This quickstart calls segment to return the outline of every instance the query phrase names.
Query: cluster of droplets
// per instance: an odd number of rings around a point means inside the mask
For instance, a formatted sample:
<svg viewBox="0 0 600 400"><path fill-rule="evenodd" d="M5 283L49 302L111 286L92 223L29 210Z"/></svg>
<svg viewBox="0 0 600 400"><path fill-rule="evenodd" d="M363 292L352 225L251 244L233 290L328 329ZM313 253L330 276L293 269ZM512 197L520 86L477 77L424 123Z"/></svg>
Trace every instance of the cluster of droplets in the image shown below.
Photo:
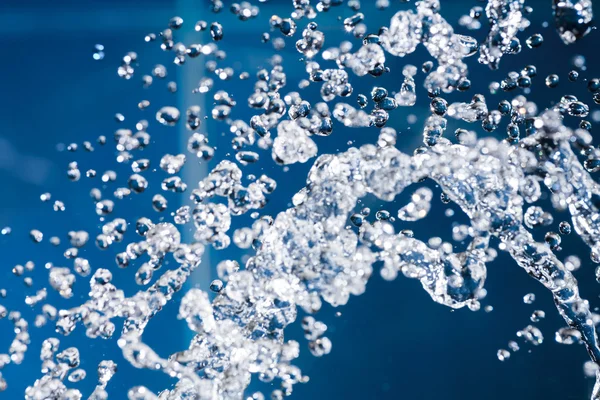
<svg viewBox="0 0 600 400"><path fill-rule="evenodd" d="M415 51L418 45L422 43L429 52L438 62L438 67L434 69L429 68L429 75L424 83L429 93L450 92L461 85L467 80L467 68L462 59L475 54L478 48L477 42L473 37L455 34L451 25L439 14L440 8L440 0L425 0L416 2L416 13L411 10L397 12L392 18L389 28L385 28L380 32L378 41L387 52L395 56L403 57Z"/></svg>
<svg viewBox="0 0 600 400"><path fill-rule="evenodd" d="M479 62L487 64L494 69L498 68L499 62L504 54L518 54L521 50L521 45L516 33L529 26L529 21L524 17L525 11L524 0L492 0L487 3L485 13L491 25L489 34L485 42L481 45Z"/></svg>
<svg viewBox="0 0 600 400"><path fill-rule="evenodd" d="M71 383L76 383L81 381L86 378L87 374L86 370L80 368L80 354L78 349L74 347L67 348L59 352L60 342L58 338L47 338L42 344L40 355L42 363L41 368L42 378L36 380L34 384L26 389L25 394L25 400L34 400L42 398L73 400L79 400L83 397L79 389L68 388L65 379ZM112 360L105 360L100 362L97 369L98 377L98 381L94 392L90 395L89 399L96 400L107 399L108 395L105 390L108 383L117 370L117 366Z"/></svg>
<svg viewBox="0 0 600 400"><path fill-rule="evenodd" d="M112 338L117 331L116 318L125 319L117 344L133 367L160 371L178 380L174 386L156 395L142 385L130 388L128 399L241 399L254 374L264 383L278 382L270 397L275 400L291 395L294 385L308 380L292 362L299 356L300 343L284 340L284 329L296 320L299 308L311 314L320 310L324 301L336 307L363 293L376 264L383 279L392 280L400 275L418 280L434 301L449 307L479 310L485 298L486 267L498 254L490 245L491 237L532 277L551 291L555 303L567 326L556 331L555 341L565 344L584 343L592 359L585 366L592 376L599 370L600 348L596 331L600 318L580 296L573 273L582 261L571 254L561 263L554 254L561 251L561 237L575 231L590 248L592 261L600 264L600 214L591 197L600 195L600 188L590 174L600 170L600 153L593 145L587 120L574 131L563 125L563 116L585 118L591 113L588 105L571 95L563 96L553 108L541 113L523 94L489 107L483 94L475 94L470 102L449 102L440 95L471 89L465 59L479 52L479 62L497 68L502 56L521 52L518 34L530 25L525 16L533 11L520 0L489 0L485 8L475 7L459 23L471 30L480 29L483 15L489 20L490 32L482 44L470 36L458 35L440 13L440 0L417 0L414 10L400 11L376 34L369 34L358 0L347 1L353 15L343 20L343 29L363 41L356 52L349 41L324 49L325 35L313 20L319 14L344 3L340 0L321 0L313 7L308 0L294 0L290 17L270 17L271 32L294 38L302 19L309 20L295 44L308 78L298 83L299 90L319 83L321 102L312 104L296 92L283 93L288 82L281 55L270 57L270 69L260 69L247 105L257 113L248 122L233 118L238 104L231 93L215 89L210 117L229 126L236 162L222 159L200 182L185 182L180 175L189 157L184 154L165 154L157 161L134 156L152 143L147 119L137 122L134 129L119 128L114 135L117 163L130 164L132 173L113 194L117 201L149 190L150 184L145 175L155 161L166 175L159 186L162 192L184 193L191 184L190 203L171 212L172 222L141 217L133 225L140 240L130 241L114 260L121 269L143 260L134 277L141 290L129 297L114 285L110 269L95 268L78 252L90 241L88 231L68 232L70 247L63 254L73 268L47 264L49 286L64 298L71 298L76 278L90 276L89 299L79 306L60 310L45 303L35 321L36 328L56 319L56 332L67 336L82 324L89 338ZM393 213L380 208L372 221L370 209L355 210L361 198L369 194L387 202L428 177L442 189L441 202L454 202L470 219L470 224L453 226L453 241L468 242L465 251L455 253L453 245L436 236L420 242L410 230L395 231ZM305 163L319 154L313 137L331 135L334 119L346 127L378 127L377 142L315 159L304 188L292 198L293 207L273 217L259 214L278 183L266 175L245 175L243 168L260 160L252 146L269 151L277 165ZM431 110L423 129L423 145L410 156L395 148L398 132L386 126L392 109L415 106L417 66L404 65L398 93L376 85L368 95L358 94L358 108L337 100L353 96L352 78L390 74L385 55L403 57L414 52L421 43L438 64L428 61L421 67ZM184 286L195 269L200 265L206 244L220 251L231 245L256 251L242 267L236 260L224 260L216 266L218 277L210 285L214 300L201 288L190 289L182 296L178 315L195 334L188 347L163 359L141 339L148 323ZM81 399L81 393L65 384L86 379L76 347L59 351L59 340L51 337L42 343L42 376L26 389L26 399ZM211 44L182 44L174 39L184 20L174 16L162 32L145 36L146 43L160 39L161 50L172 52L177 67L202 55L208 58L204 68L218 80L234 80L234 69L217 64L227 56L217 45L226 38L220 22L197 21L195 31L210 33ZM200 161L212 160L215 150L200 130L205 114L197 104L184 111L169 105L158 108L154 118L161 126L172 127L184 123L189 135L186 150ZM567 45L588 34L593 16L590 0L555 0L553 8L558 33ZM112 216L116 203L95 187L90 193L102 224L94 242L102 251L124 240L130 221ZM0 318L10 318L16 334L7 354L0 354L0 369L22 361L29 342L28 324L19 312L0 307ZM418 221L428 216L434 200L433 189L419 186L395 214L400 221ZM319 358L333 349L325 324L308 315L301 320L310 353ZM474 130L456 129L456 144L445 137L449 118L480 125L485 132L493 132L508 118L506 140L478 139ZM529 231L554 225L553 214L534 204L542 197L542 184L548 188L553 208L570 212L571 220L558 223L558 232L546 231L543 244L536 242ZM528 66L492 86L494 91L529 90L537 73L535 66ZM107 383L116 372L116 364L108 359L98 365L98 383L90 399L107 399ZM259 8L245 1L231 4L230 11L243 22L259 16ZM116 72L129 81L140 67L137 53L128 52ZM517 332L517 337L535 346L543 342L543 333L533 324ZM165 66L158 64L141 78L144 89L169 75ZM233 217L249 213L255 222L229 234ZM192 93L206 95L217 86L212 77L203 78ZM43 288L24 299L33 308L46 301L48 290ZM169 206L163 193L154 193L151 201L154 211L164 212ZM68 164L67 177L75 183L83 177L77 161ZM587 84L595 102L600 104L600 80L591 78ZM514 340L496 354L502 362L520 347ZM530 49L541 46L544 37L534 33L525 42ZM104 185L118 181L116 172L109 170L100 175ZM33 262L12 269L17 277L33 270ZM187 244L178 227L192 226L193 237ZM29 237L36 243L44 241L44 233L33 228ZM533 310L530 320L535 324L545 317L545 311ZM177 262L174 268L160 271L168 256ZM225 7L221 0L212 0L211 9L216 13ZM545 78L547 87L557 87L558 75ZM94 59L104 59L104 48L97 44ZM56 199L53 210L63 212L66 204ZM275 50L285 46L284 38L273 39ZM152 106L146 99L137 104L141 111ZM321 68L317 56L336 67ZM386 9L388 0L377 0L377 8ZM90 168L84 175L91 180L98 173ZM90 142L83 142L84 151L95 151ZM580 74L574 70L568 76L574 83ZM536 299L531 293L523 299L529 305ZM174 81L166 86L171 93L178 89ZM73 153L80 147L74 142L66 148ZM253 393L249 399L264 399L263 393ZM242 71L238 78L245 81L251 74ZM117 113L115 120L122 124L126 117ZM7 385L0 373L0 392ZM261 41L270 42L270 33L264 33ZM100 136L97 144L106 145L106 137ZM52 236L50 243L60 245L60 239ZM23 277L27 287L33 284L30 277ZM41 201L49 201L52 195L44 193Z"/></svg>

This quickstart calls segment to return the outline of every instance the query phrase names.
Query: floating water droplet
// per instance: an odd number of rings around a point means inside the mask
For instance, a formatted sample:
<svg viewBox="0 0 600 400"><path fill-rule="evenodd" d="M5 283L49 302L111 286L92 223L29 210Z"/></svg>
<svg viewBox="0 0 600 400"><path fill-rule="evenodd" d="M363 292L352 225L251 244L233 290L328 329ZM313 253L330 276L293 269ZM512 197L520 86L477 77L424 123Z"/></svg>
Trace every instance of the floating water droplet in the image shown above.
<svg viewBox="0 0 600 400"><path fill-rule="evenodd" d="M443 99L438 97L432 100L430 106L430 110L435 114L440 116L444 116L448 110L448 106L447 102Z"/></svg>
<svg viewBox="0 0 600 400"><path fill-rule="evenodd" d="M211 36L214 41L219 41L223 39L223 34L224 36L222 25L217 22L213 22L210 26L210 30Z"/></svg>
<svg viewBox="0 0 600 400"><path fill-rule="evenodd" d="M531 293L527 293L523 298L523 302L526 304L533 304L533 303L535 300L535 294Z"/></svg>
<svg viewBox="0 0 600 400"><path fill-rule="evenodd" d="M537 327L529 325L517 333L517 336L523 338L528 342L536 346L543 343L544 338L541 331Z"/></svg>
<svg viewBox="0 0 600 400"><path fill-rule="evenodd" d="M562 221L559 225L559 232L563 235L568 235L571 233L572 229L570 224L566 221Z"/></svg>
<svg viewBox="0 0 600 400"><path fill-rule="evenodd" d="M574 101L568 104L568 113L572 116L584 118L588 116L589 112L589 108L586 104L579 101Z"/></svg>
<svg viewBox="0 0 600 400"><path fill-rule="evenodd" d="M555 335L555 339L557 343L569 345L579 343L581 340L581 333L575 329L569 328L560 328Z"/></svg>
<svg viewBox="0 0 600 400"><path fill-rule="evenodd" d="M557 85L558 87L559 79L558 75L554 74L550 74L552 75L548 75L545 80L546 86L550 88L555 88Z"/></svg>
<svg viewBox="0 0 600 400"><path fill-rule="evenodd" d="M544 40L542 35L540 34L535 34L531 36L526 40L526 42L528 47L531 48L535 48L540 47L543 43Z"/></svg>
<svg viewBox="0 0 600 400"><path fill-rule="evenodd" d="M86 371L80 368L73 371L69 374L68 380L73 383L82 381L86 376Z"/></svg>
<svg viewBox="0 0 600 400"><path fill-rule="evenodd" d="M410 11L400 11L393 16L391 20L389 29L385 30L380 35L381 44L386 51L393 55L402 57L413 52L421 41L422 35L422 24L419 16Z"/></svg>
<svg viewBox="0 0 600 400"><path fill-rule="evenodd" d="M210 287L211 291L217 293L221 292L224 286L222 281L217 279L211 282Z"/></svg>
<svg viewBox="0 0 600 400"><path fill-rule="evenodd" d="M36 243L38 243L42 241L43 239L43 234L41 231L34 229L30 231L30 238Z"/></svg>
<svg viewBox="0 0 600 400"><path fill-rule="evenodd" d="M510 357L510 352L504 349L499 349L497 353L497 357L500 361L504 361L509 359Z"/></svg>
<svg viewBox="0 0 600 400"><path fill-rule="evenodd" d="M160 195L161 194L157 194L153 196L152 201L153 208L157 211L160 212L164 211L167 207L167 201L164 196Z"/></svg>
<svg viewBox="0 0 600 400"><path fill-rule="evenodd" d="M176 155L165 154L161 159L160 164L160 168L170 174L174 174L180 171L186 161L186 158L184 154L180 154Z"/></svg>
<svg viewBox="0 0 600 400"><path fill-rule="evenodd" d="M600 171L600 159L588 159L584 161L584 166L587 171L593 173Z"/></svg>
<svg viewBox="0 0 600 400"><path fill-rule="evenodd" d="M98 61L104 59L105 54L104 51L104 46L100 44L96 44L94 47L93 59Z"/></svg>
<svg viewBox="0 0 600 400"><path fill-rule="evenodd" d="M531 321L534 322L539 322L540 320L545 318L545 312L541 310L537 310L533 312L530 318Z"/></svg>
<svg viewBox="0 0 600 400"><path fill-rule="evenodd" d="M322 47L324 42L325 36L322 31L318 31L314 26L314 28L310 26L303 30L302 38L296 42L296 48L299 52L303 54L308 58L312 58L319 52Z"/></svg>
<svg viewBox="0 0 600 400"><path fill-rule="evenodd" d="M178 16L174 16L176 17L172 17L169 21L169 27L172 29L176 29L174 30L180 29L184 22L182 18Z"/></svg>
<svg viewBox="0 0 600 400"><path fill-rule="evenodd" d="M545 240L552 250L556 251L560 250L561 238L557 233L553 232L548 232L545 236Z"/></svg>
<svg viewBox="0 0 600 400"><path fill-rule="evenodd" d="M591 31L593 18L592 4L592 0L553 0L553 10L555 25L558 32L561 38L565 44L571 44L580 39Z"/></svg>
<svg viewBox="0 0 600 400"><path fill-rule="evenodd" d="M157 113L156 116L157 121L164 125L170 126L174 126L178 121L180 117L180 112L177 108L169 106L162 107Z"/></svg>
<svg viewBox="0 0 600 400"><path fill-rule="evenodd" d="M207 29L208 28L208 24L206 21L200 20L195 24L195 28L193 28L197 31L203 31Z"/></svg>
<svg viewBox="0 0 600 400"><path fill-rule="evenodd" d="M128 181L128 185L131 190L136 193L141 193L145 191L145 190L148 186L148 181L142 176L138 174L134 174L129 177Z"/></svg>

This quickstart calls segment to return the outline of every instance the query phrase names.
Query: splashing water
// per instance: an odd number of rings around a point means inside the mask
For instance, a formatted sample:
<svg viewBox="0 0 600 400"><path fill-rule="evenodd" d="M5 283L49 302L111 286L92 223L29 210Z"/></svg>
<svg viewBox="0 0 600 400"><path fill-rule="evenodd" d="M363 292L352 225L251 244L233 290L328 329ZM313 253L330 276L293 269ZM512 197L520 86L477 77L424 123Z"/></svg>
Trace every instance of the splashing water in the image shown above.
<svg viewBox="0 0 600 400"><path fill-rule="evenodd" d="M418 0L413 9L397 11L378 34L366 34L368 16L358 12L344 20L340 28L363 41L355 53L348 42L323 50L327 38L312 19L343 2L293 0L289 19L271 15L266 26L286 37L302 36L293 43L303 59L306 78L298 86L318 85L321 101L312 104L296 92L283 92L288 83L280 55L270 58L271 69L259 70L248 104L255 114L247 121L233 119L238 102L234 95L218 89L219 81L231 79L235 69L208 61L206 66L217 78L204 78L191 92L213 97L214 106L207 115L229 127L236 161L221 160L201 181L186 181L178 174L192 163L185 154L163 154L157 161L133 155L151 144L147 120L136 124L137 131L118 129L115 136L118 163L131 163L132 173L114 194L118 200L152 189L144 174L155 164L169 175L160 185L162 191L190 195L191 203L172 212L173 222L140 217L135 223L111 215L118 204L92 189L95 213L104 219L94 241L101 250L123 241L130 225L141 238L127 243L125 251L116 255L117 266L125 268L138 259L145 259L135 274L135 283L146 288L128 296L113 283L113 273L78 255L91 237L87 231L71 231L65 257L73 260L73 269L48 265L48 283L62 298L71 299L77 278L89 276L89 299L64 310L45 303L34 325L38 327L55 320L56 333L67 336L82 326L90 339L115 337L125 359L137 368L159 371L177 379L175 386L156 395L142 385L130 388L128 399L242 399L254 375L264 382L279 381L270 398L280 399L291 394L294 385L309 380L293 362L299 355L300 344L284 338L285 327L295 322L299 309L315 314L325 302L339 307L363 292L377 262L383 279L392 280L399 275L418 280L434 302L450 307L478 310L485 295L486 265L493 257L492 238L531 277L547 288L567 326L556 331L555 340L563 344L584 343L590 358L585 370L598 376L592 399L600 399L600 348L596 328L600 319L581 296L573 273L582 263L574 254L561 263L555 254L560 249L561 237L574 231L589 246L592 261L600 264L600 212L594 199L600 189L592 174L600 170L600 154L585 123L571 130L566 119L589 116L590 105L568 94L553 107L541 111L522 94L492 110L481 93L468 102L449 102L440 96L469 90L467 59L479 52L478 62L496 70L503 56L521 52L519 34L530 25L526 17L531 12L522 0L488 0L485 9L475 9L459 23L475 31L483 14L488 18L490 32L480 44L474 37L459 35L442 15L439 0ZM217 264L218 279L211 283L214 301L203 288L187 289L178 305L178 315L195 334L187 348L163 358L141 339L147 325L181 291L202 260L206 246L225 251L232 243L240 248L256 250L242 267L235 259ZM416 239L410 230L395 231L391 212L378 210L375 222L368 222L369 211L355 212L361 198L370 195L389 203L406 190L411 190L410 201L394 213L401 222L425 219L432 207L433 190L417 185L428 178L441 187L443 203L453 202L470 218L470 225L454 226L453 235L458 242L470 238L466 251L455 253L452 245L433 237L427 242ZM87 377L79 362L86 353L74 347L61 349L58 338L47 338L41 345L42 376L25 389L25 399L81 399L82 393L68 386ZM422 133L423 144L411 156L396 149L397 131L386 126L392 109L414 106L417 100L416 67L410 64L395 72L385 65L387 57L406 57L422 45L434 60L423 63L425 95L431 98L430 113ZM262 161L252 147L270 151L275 164L287 165L314 161L303 188L292 199L293 206L272 217L258 214L279 184L267 175L244 175L243 167ZM175 66L202 55L226 59L217 43L228 40L227 25L199 20L195 31L209 31L211 44L182 44L174 39L184 20L173 16L162 33L145 36L146 43L159 40L162 50L173 52ZM208 136L195 131L203 124L200 106L190 106L185 113L174 106L162 106L155 114L156 123L167 126L185 125L191 133L186 145L191 157L206 162L215 155ZM583 38L592 28L592 1L555 0L552 4L558 36L568 44ZM330 136L336 120L340 123L335 129L364 128L379 129L375 142L334 154L319 155L316 136ZM16 334L6 354L0 354L0 369L23 362L30 341L29 324L18 311L0 306L0 318L9 318ZM328 354L333 347L325 324L308 315L302 322L309 351L317 358ZM352 79L396 73L399 88L374 87L369 95L358 94L358 108L340 100L353 95ZM541 197L546 186L554 209L570 213L570 221L560 221L559 233L546 232L544 244L536 241L530 231L552 224L553 214L535 204ZM509 120L506 139L478 138L474 130L456 129L456 142L445 137L449 118L470 124L480 123L484 132L496 131L503 119ZM98 384L89 399L107 399L106 387L118 368L112 360L104 360L97 366ZM529 65L520 73L512 73L498 86L505 90L528 89L537 69ZM125 54L116 74L129 81L141 67L136 52ZM260 7L243 1L230 9L242 21L260 19ZM545 339L541 329L529 324L516 335L535 346ZM168 75L166 66L156 65L141 79L145 88ZM229 233L234 217L251 213L253 224ZM151 196L152 207L160 213L170 206L162 193ZM24 300L31 308L46 300L46 287ZM77 162L71 162L66 175L74 182L82 178ZM587 86L597 104L600 84L593 78ZM30 239L37 243L44 241L44 232L31 228ZM545 310L533 310L530 319L535 324L545 317ZM118 180L115 171L105 171L101 179L106 183ZM544 39L533 35L527 40L528 48L540 46ZM177 267L160 272L168 255L173 257ZM321 68L317 57L336 62L336 68ZM510 362L511 351L500 348L497 359ZM186 238L178 226L193 226L193 238ZM65 201L55 200L54 211L65 211ZM34 265L15 266L17 277ZM104 48L96 46L95 59L104 59ZM546 85L556 87L559 77L547 77ZM211 1L215 13L224 6L220 0ZM507 348L516 353L520 345L510 340ZM0 373L0 392L9 385ZM527 294L522 301L533 304L535 295ZM389 2L377 1L378 8L388 8ZM265 398L261 392L248 398ZM94 150L88 141L82 147Z"/></svg>

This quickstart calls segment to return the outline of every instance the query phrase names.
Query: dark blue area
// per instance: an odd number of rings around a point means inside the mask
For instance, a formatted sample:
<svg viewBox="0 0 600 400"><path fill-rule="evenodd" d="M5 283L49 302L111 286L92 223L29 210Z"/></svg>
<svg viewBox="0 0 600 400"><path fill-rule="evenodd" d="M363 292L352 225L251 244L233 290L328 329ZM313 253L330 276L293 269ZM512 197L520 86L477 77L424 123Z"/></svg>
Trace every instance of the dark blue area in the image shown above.
<svg viewBox="0 0 600 400"><path fill-rule="evenodd" d="M123 243L101 253L92 242L101 225L88 192L93 187L102 188L107 199L118 186L126 186L130 165L116 165L112 136L118 127L132 128L139 119L149 119L153 145L134 156L151 158L156 172L146 173L151 190L116 202L114 217L126 217L131 223L144 214L157 221L162 217L150 208L150 200L166 174L157 167L161 154L185 152L186 130L159 126L153 115L164 104L182 108L198 103L209 114L213 98L189 93L204 69L200 58L181 68L172 64L173 55L143 41L145 34L162 30L173 15L181 15L186 25L179 34L182 41L207 43L209 38L192 30L198 19L222 21L226 37L218 44L229 56L219 66L233 66L237 74L246 70L252 79L215 82L215 89L229 90L238 103L231 117L248 121L252 113L245 105L258 68L270 68L267 60L273 53L272 45L259 42L262 32L268 31L268 17L273 13L283 16L291 11L291 0L260 3L261 13L257 19L242 23L226 10L217 15L208 12L205 2L180 0L40 1L3 0L0 4L0 42L4 53L0 68L0 228L10 225L13 234L0 237L0 288L7 288L8 296L0 302L10 310L21 310L30 323L32 343L22 366L8 365L2 372L10 387L0 398L21 399L25 388L40 376L39 352L42 339L54 335L52 322L41 330L32 326L39 307L29 311L23 297L47 285L46 262L71 267L72 263L61 255L68 246L67 231L84 229L90 231L91 241L80 253L95 267L113 270L115 284L131 295L140 289L132 282L137 263L125 270L118 269L113 257L125 248ZM320 359L310 356L298 322L290 327L287 337L301 342L300 367L312 380L298 385L292 398L313 399L572 399L588 399L593 381L583 378L582 363L588 358L582 346L564 346L554 342L554 331L565 324L553 306L550 294L515 265L508 255L502 253L488 266L487 297L482 304L495 307L491 313L449 309L433 302L417 281L399 277L395 282L383 282L376 267L366 292L338 310L327 306L316 316L330 327L327 336L334 342L331 354ZM585 80L600 71L597 45L600 35L596 30L575 45L565 47L552 28L550 0L533 0L532 27L520 35L522 43L533 33L542 33L545 40L540 48L531 50L524 46L521 55L504 57L497 72L477 63L475 57L468 60L473 89L446 97L452 101L467 101L476 93L485 93L489 108L519 92L489 96L488 83L532 63L539 69L528 98L542 109L554 105L564 94L574 94L590 105L592 96L585 90ZM80 326L70 337L61 338L61 347L78 346L88 377L76 386L87 397L95 385L96 364L103 359L115 359L120 369L107 388L111 398L122 399L131 386L144 385L157 392L173 382L162 374L134 369L123 359L115 340L89 340ZM243 172L270 175L279 185L262 214L274 215L290 205L291 196L302 187L311 163L291 166L287 173L273 163L269 152L259 150L261 161ZM186 325L176 318L178 304L170 304L150 322L143 339L164 357L186 346L191 334ZM409 153L421 144L421 128L428 111L428 101L422 88L423 73L417 74L417 107L392 111L389 125L398 130L398 147ZM414 229L415 237L425 241L435 235L449 241L453 221L467 222L456 207L439 202L439 190L430 185L436 193L432 213L422 222L397 224L400 229ZM347 102L355 106L357 93L369 93L373 85L399 90L401 68L408 63L419 66L430 57L422 47L406 58L387 57L392 73L379 78L350 76L355 92ZM538 324L547 340L537 348L521 343L521 349L503 364L496 359L496 351L516 339L515 332L530 324L529 317L536 308L546 311L546 319ZM596 307L598 288L586 246L573 235L563 239L561 258L576 253L584 262L577 274L583 296ZM376 129L347 129L336 123L332 136L316 139L321 154L376 141ZM349 39L358 48L360 41L343 32L341 20L353 14L345 5L317 18L320 29L327 33L325 48ZM226 125L207 120L200 129L218 149L208 169L224 158L235 160L230 144L232 136ZM289 85L282 92L297 90L296 83L306 77L301 58L293 46L306 22L300 21L297 33L282 52ZM191 283L207 290L217 262L222 259L239 259L248 254L232 246L224 252L211 252ZM370 33L387 24L394 10L415 7L393 0L390 10L376 11L369 0L362 1ZM66 309L87 300L88 280L78 277L74 297L66 302L50 288L47 302ZM455 28L459 17L481 1L442 0L442 14ZM127 51L137 51L141 64L131 82L117 78L116 68ZM71 184L66 178L67 164L77 160L83 173L90 167L98 171L98 177ZM151 89L142 89L140 79L158 62L169 68L166 80L155 79ZM36 264L33 288L27 288L11 269L30 260ZM575 53L587 58L587 69L574 84L566 79ZM363 203L375 210L383 207L393 213L406 202L416 185L389 205L366 198ZM7 350L13 335L9 321L0 319L0 354ZM207 167L188 156L188 175L200 177ZM99 176L110 168L120 177L115 184L103 185ZM549 73L557 73L562 81L556 89L545 88L544 79ZM95 43L104 44L106 56L101 62L91 59ZM34 245L27 236L34 227L44 232L44 242ZM188 197L166 196L170 202L165 218ZM317 101L318 84L300 92L307 101ZM57 144L79 143L78 152L57 151ZM54 199L65 201L67 209L63 214L51 211ZM538 297L534 305L523 305L522 295L532 292ZM86 139L93 143L97 151L85 154L80 145ZM458 27L456 31L483 39L486 23L480 31L470 32ZM168 81L177 81L180 90L174 95L165 89ZM146 111L137 110L137 102L147 98L152 106ZM237 218L234 228L252 223L248 215ZM136 240L134 226L130 226L124 243ZM55 249L47 240L56 234L63 242ZM117 124L112 116L118 112L125 114L125 123ZM108 138L105 148L94 143L99 134ZM51 191L52 202L41 203L39 195ZM419 121L409 127L405 118L413 112ZM555 214L554 231L567 214ZM443 214L450 207L458 216L451 219ZM504 128L490 135L504 138ZM448 135L459 125L452 122ZM253 382L251 389L265 387Z"/></svg>

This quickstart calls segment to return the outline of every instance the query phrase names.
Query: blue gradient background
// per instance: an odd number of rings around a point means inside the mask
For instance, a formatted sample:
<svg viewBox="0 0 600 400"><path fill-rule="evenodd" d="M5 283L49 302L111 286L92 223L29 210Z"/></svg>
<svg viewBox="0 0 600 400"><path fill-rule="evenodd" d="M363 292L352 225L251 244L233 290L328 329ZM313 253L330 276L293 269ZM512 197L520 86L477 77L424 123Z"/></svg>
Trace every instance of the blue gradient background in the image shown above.
<svg viewBox="0 0 600 400"><path fill-rule="evenodd" d="M101 187L107 199L118 186L125 186L131 168L115 163L112 136L117 127L133 128L138 119L149 119L153 145L134 157L152 158L155 168L162 153L182 153L189 134L182 125L175 128L158 127L153 115L163 104L186 108L197 103L208 113L212 99L190 93L204 72L202 59L191 60L182 68L172 65L172 54L160 51L158 42L144 43L144 35L164 29L170 17L180 15L186 22L175 38L185 43L208 42L209 38L192 30L196 20L221 21L226 34L219 46L228 53L228 60L219 64L254 74L274 51L271 44L260 43L261 32L268 31L268 17L274 13L284 16L292 10L291 1L272 0L262 5L259 18L243 23L226 10L217 15L208 12L205 2L198 0L90 0L82 1L0 0L0 41L3 56L0 66L0 227L12 226L12 235L0 237L0 288L7 288L8 296L0 302L10 310L21 310L30 323L32 343L22 366L8 365L2 373L10 386L0 399L22 399L25 387L41 376L39 354L42 339L54 335L52 323L41 329L33 327L34 312L24 304L24 297L47 285L46 262L72 267L61 255L68 246L67 231L83 229L90 231L91 241L80 254L90 260L93 268L110 268L114 273L114 282L130 296L138 290L132 280L137 264L124 271L115 267L114 256L136 237L131 226L124 242L102 253L92 243L100 224L88 194L93 186ZM495 307L492 313L452 310L432 302L418 282L401 277L393 282L383 282L376 269L364 295L352 299L335 318L336 310L326 306L316 317L327 323L334 350L321 360L310 356L298 322L288 329L287 337L300 340L302 352L298 363L311 382L295 387L294 399L529 399L588 399L594 381L583 378L582 364L587 358L584 347L557 345L553 331L564 325L546 291L502 253L488 268L487 297L482 304ZM583 79L600 71L597 45L600 35L596 30L576 45L565 47L552 28L542 28L542 21L551 21L550 0L526 2L535 8L530 29L520 35L521 40L540 31L546 40L541 48L531 50L525 47L519 56L505 56L497 72L468 59L473 90L447 97L450 101L467 101L476 93L488 93L487 84L531 63L539 67L529 98L544 109L569 92L591 104ZM120 369L108 386L110 398L123 399L128 388L142 384L157 392L174 382L161 373L133 369L123 358L114 340L88 340L80 326L70 337L60 337L62 347L79 346L88 378L72 387L80 388L87 399L96 383L96 366L102 359L114 359ZM288 206L292 195L302 187L310 164L292 166L287 173L273 163L268 152L261 151L261 163L245 169L245 173L265 173L277 179L279 185L263 213L272 215ZM143 339L164 356L185 347L192 333L177 317L177 304L169 304L150 323ZM420 129L428 112L428 102L422 87L423 74L419 73L417 107L392 111L389 125L399 130L398 147L408 153L421 144ZM439 190L432 186L436 194L433 210L425 222L397 224L403 229L413 229L418 239L436 236L449 240L453 221L467 221L454 206L439 202ZM214 161L206 166L189 157L184 174L189 183L200 179L207 169L223 158L234 159L227 126L207 119L200 129L218 149ZM356 94L367 93L374 84L398 91L402 65L409 63L419 66L430 58L422 47L405 59L387 57L393 72L379 79L351 77L355 92L348 102L355 105ZM504 364L496 360L496 351L516 339L515 333L530 323L529 317L536 308L546 311L546 319L538 324L547 340L535 348L525 344ZM562 259L569 254L579 254L584 263L577 273L583 296L597 306L598 287L586 247L573 235L563 239ZM116 202L114 217L122 216L133 222L142 215L161 218L149 205L164 173L146 173L151 185L147 193ZM347 129L336 124L331 138L316 138L321 153L345 150L350 140L357 145L376 141L376 129ZM326 37L325 48L344 40L359 41L343 32L341 19L353 14L347 6L335 8L317 20ZM246 253L232 246L224 252L210 252L190 283L206 290L219 259L241 259ZM301 20L296 35L282 52L289 83L284 92L296 90L295 83L306 77L294 45L306 22ZM252 114L245 105L255 80L216 82L214 87L230 90L238 103L232 117L247 120ZM442 0L442 15L460 32L483 38L487 27L473 33L457 26L457 20L479 1ZM395 0L386 12L376 11L369 0L362 0L369 33L388 23L394 10L415 7ZM115 71L126 51L137 51L141 63L132 81L119 80ZM73 300L65 301L49 288L48 303L69 308L86 300L89 280L78 277ZM78 160L81 170L96 169L99 177L72 183L65 178L68 162ZM576 84L566 81L572 55L585 54L588 69ZM167 80L155 79L151 89L142 89L141 78L158 62L169 67ZM32 289L11 273L12 267L30 260L36 264ZM93 140L95 153L57 151L57 144ZM0 319L0 352L6 352L13 336L11 323ZM47 191L67 205L66 213L52 212L52 202L42 203L38 195ZM99 176L109 168L119 173L118 183L102 187ZM558 73L562 81L557 89L547 89L542 82L548 73ZM42 244L32 244L27 235L33 227L45 233ZM405 203L413 188L385 207L392 212ZM512 94L486 95L490 107L519 93ZM170 203L165 219L188 197L169 197ZM92 60L95 43L105 45L105 60ZM312 86L301 95L311 101L317 100L318 86ZM531 291L538 297L534 305L524 305L521 297ZM165 89L169 79L177 82L180 90L174 95ZM97 135L106 135L108 143L103 149L94 143ZM55 249L47 239L54 234L62 239L62 245ZM137 103L145 98L152 103L147 111L137 110ZM112 117L117 111L126 115L126 122L118 125ZM418 122L410 127L405 121L409 113L417 114ZM236 218L235 228L250 223L249 216ZM363 202L376 211L381 205L372 198ZM443 216L448 206L457 212L454 220ZM554 231L566 214L555 214ZM504 128L491 135L503 138ZM265 388L258 382L250 388Z"/></svg>

